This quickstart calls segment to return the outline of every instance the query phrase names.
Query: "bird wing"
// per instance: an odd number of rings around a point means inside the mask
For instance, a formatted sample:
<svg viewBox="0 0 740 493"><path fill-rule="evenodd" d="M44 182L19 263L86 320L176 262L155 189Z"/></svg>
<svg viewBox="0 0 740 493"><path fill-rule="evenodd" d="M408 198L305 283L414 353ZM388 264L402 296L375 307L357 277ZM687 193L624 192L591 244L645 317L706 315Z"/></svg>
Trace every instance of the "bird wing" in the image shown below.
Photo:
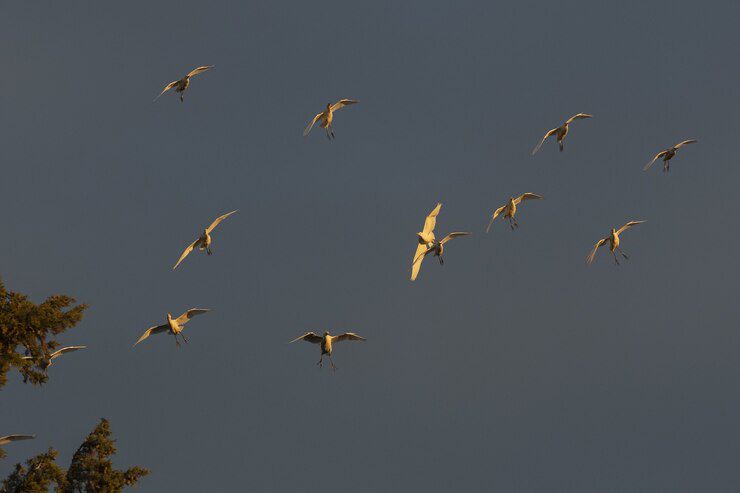
<svg viewBox="0 0 740 493"><path fill-rule="evenodd" d="M60 349L51 354L49 357L50 360L68 352L72 352L76 351L80 349L84 349L87 347L85 346L69 346Z"/></svg>
<svg viewBox="0 0 740 493"><path fill-rule="evenodd" d="M231 215L237 212L239 210L234 210L215 219L207 229L206 231L210 234L211 231L222 221Z"/></svg>
<svg viewBox="0 0 740 493"><path fill-rule="evenodd" d="M155 101L165 93L174 87L179 83L179 79L166 85L162 91L154 100Z"/></svg>
<svg viewBox="0 0 740 493"><path fill-rule="evenodd" d="M622 226L616 233L618 235L633 226L639 224L646 222L645 220L640 220L638 221L631 221Z"/></svg>
<svg viewBox="0 0 740 493"><path fill-rule="evenodd" d="M427 234L433 231L436 225L436 218L439 213L441 209L442 203L437 203L435 207L429 214L426 218L423 229L423 233Z"/></svg>
<svg viewBox="0 0 740 493"><path fill-rule="evenodd" d="M304 138L309 133L313 126L325 113L326 112L321 112L316 115L304 130L303 134Z"/></svg>
<svg viewBox="0 0 740 493"><path fill-rule="evenodd" d="M455 238L462 236L470 235L472 233L468 232L453 232L444 237L439 243L443 245Z"/></svg>
<svg viewBox="0 0 740 493"><path fill-rule="evenodd" d="M495 210L492 215L491 219L486 229L487 234L488 233L495 219L506 209L506 205L504 205Z"/></svg>
<svg viewBox="0 0 740 493"><path fill-rule="evenodd" d="M574 115L566 121L566 124L569 124L578 119L584 119L593 117L593 115L583 113L579 113L575 115Z"/></svg>
<svg viewBox="0 0 740 493"><path fill-rule="evenodd" d="M514 202L517 205L523 201L533 199L543 199L543 197L539 195L532 193L527 192L516 198Z"/></svg>
<svg viewBox="0 0 740 493"><path fill-rule="evenodd" d="M687 139L689 140L685 140L680 143L675 145L674 148L677 149L685 145L692 144L698 142L697 140L693 139Z"/></svg>
<svg viewBox="0 0 740 493"><path fill-rule="evenodd" d="M535 155L543 144L547 138L551 136L557 132L558 128L557 127L548 131L534 149L532 150L531 155Z"/></svg>
<svg viewBox="0 0 740 493"><path fill-rule="evenodd" d="M366 341L366 339L356 334L351 332L347 332L342 334L331 337L332 342L337 342L346 340L361 341Z"/></svg>
<svg viewBox="0 0 740 493"><path fill-rule="evenodd" d="M187 74L187 77L192 77L199 74L204 72L214 67L214 65L211 65L207 66L201 66L193 70Z"/></svg>
<svg viewBox="0 0 740 493"><path fill-rule="evenodd" d="M133 347L134 347L144 340L148 338L151 334L157 334L169 330L169 324L165 324L163 325L155 326L150 328L145 331L142 335L136 342Z"/></svg>
<svg viewBox="0 0 740 493"><path fill-rule="evenodd" d="M608 239L607 238L603 238L597 242L588 256L587 255L586 263L590 265L591 264L598 249L600 247L606 243Z"/></svg>
<svg viewBox="0 0 740 493"><path fill-rule="evenodd" d="M349 105L355 104L359 102L358 100L344 99L341 100L335 103L330 107L332 112L342 108Z"/></svg>
<svg viewBox="0 0 740 493"><path fill-rule="evenodd" d="M0 437L0 445L2 445L15 441L34 439L35 435L12 434L7 436Z"/></svg>
<svg viewBox="0 0 740 493"><path fill-rule="evenodd" d="M663 150L654 156L654 158L644 166L643 171L647 171L654 163L656 161L661 157L667 154L668 150Z"/></svg>
<svg viewBox="0 0 740 493"><path fill-rule="evenodd" d="M424 258L431 250L427 245L423 243L419 243L417 247L413 262L412 263L412 268L411 279L412 281L416 280L419 271Z"/></svg>
<svg viewBox="0 0 740 493"><path fill-rule="evenodd" d="M323 338L319 336L313 332L308 332L304 334L289 342L290 343L292 343L300 340L304 340L311 343L317 344L322 342Z"/></svg>
<svg viewBox="0 0 740 493"><path fill-rule="evenodd" d="M176 323L181 326L187 323L191 319L195 316L208 312L210 309L191 308L176 319Z"/></svg>
<svg viewBox="0 0 740 493"><path fill-rule="evenodd" d="M194 248L198 246L200 242L200 238L199 238L192 243L184 250L179 259L173 268L174 271L184 259L191 253Z"/></svg>

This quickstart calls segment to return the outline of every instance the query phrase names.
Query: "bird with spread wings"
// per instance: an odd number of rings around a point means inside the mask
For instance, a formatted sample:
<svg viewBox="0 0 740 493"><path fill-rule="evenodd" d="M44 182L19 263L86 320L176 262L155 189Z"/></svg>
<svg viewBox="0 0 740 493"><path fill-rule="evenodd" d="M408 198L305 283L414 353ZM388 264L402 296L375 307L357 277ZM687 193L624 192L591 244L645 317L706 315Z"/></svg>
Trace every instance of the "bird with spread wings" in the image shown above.
<svg viewBox="0 0 740 493"><path fill-rule="evenodd" d="M513 231L518 224L515 218L515 215L517 211L517 206L524 201L534 199L543 199L543 197L533 193L527 192L515 198L511 196L508 202L494 211L486 229L487 234L488 233L495 219L503 213L505 218L509 219L510 226Z"/></svg>
<svg viewBox="0 0 740 493"><path fill-rule="evenodd" d="M574 120L581 119L592 118L593 115L582 113L578 113L570 118L560 126L552 129L547 132L542 139L532 151L530 155L535 155L543 144L546 139L554 135L556 137L561 153L564 149L564 145L563 142L569 131L569 126Z"/></svg>
<svg viewBox="0 0 740 493"><path fill-rule="evenodd" d="M43 370L47 370L52 364L52 360L66 353L75 351L86 348L86 346L67 346L60 349L52 353L48 357L44 357L41 361L39 365ZM35 359L31 356L26 356L21 359L26 360L30 360Z"/></svg>
<svg viewBox="0 0 740 493"><path fill-rule="evenodd" d="M315 344L320 344L321 352L320 360L316 363L319 367L323 367L323 356L326 354L329 358L333 370L337 369L331 357L334 343L347 340L356 341L366 341L366 339L352 332L348 332L334 336L327 331L325 331L322 337L312 332L308 332L289 342L292 343L301 340Z"/></svg>
<svg viewBox="0 0 740 493"><path fill-rule="evenodd" d="M183 339L185 343L188 343L187 338L182 334L185 324L190 321L193 317L210 311L210 309L206 309L192 308L176 318L173 318L171 314L167 312L167 323L147 329L136 342L133 347L149 337L153 334L157 334L168 331L175 337L176 344L179 348L178 334Z"/></svg>
<svg viewBox="0 0 740 493"><path fill-rule="evenodd" d="M597 242L588 256L587 255L586 263L590 265L593 261L597 250L602 246L609 243L610 251L614 258L615 264L619 266L619 262L615 252L618 251L625 259L629 259L629 256L620 248L620 239L619 235L633 226L644 223L647 221L641 220L630 221L617 230L617 229L612 228L609 236L601 239Z"/></svg>
<svg viewBox="0 0 740 493"><path fill-rule="evenodd" d="M194 76L204 72L214 67L214 65L210 65L206 66L201 66L191 71L181 79L172 82L166 85L158 96L153 100L155 101L165 93L174 88L176 92L180 93L180 101L184 103L184 94L190 84L190 79Z"/></svg>
<svg viewBox="0 0 740 493"><path fill-rule="evenodd" d="M206 250L208 255L213 255L210 247L212 240L210 233L212 232L219 223L231 215L237 212L239 210L234 210L215 219L210 226L205 229L199 238L189 245L185 249L176 263L173 268L174 271L184 259L196 248L200 250Z"/></svg>
<svg viewBox="0 0 740 493"><path fill-rule="evenodd" d="M669 163L671 159L675 156L679 148L685 145L692 144L698 142L696 139L689 139L681 142L656 154L653 159L644 166L643 171L647 171L659 158L663 157L663 171L668 173L670 164Z"/></svg>
<svg viewBox="0 0 740 493"><path fill-rule="evenodd" d="M314 125L320 120L320 127L325 127L327 138L331 140L335 137L332 124L334 112L346 106L358 103L359 100L343 99L333 104L327 103L325 110L317 114L311 121L305 129L303 133L304 137L308 135Z"/></svg>
<svg viewBox="0 0 740 493"><path fill-rule="evenodd" d="M434 233L434 229L436 225L436 219L441 209L442 204L438 203L425 219L423 230L417 233L417 238L418 244L412 262L411 281L416 280L423 260L428 254L433 253L439 259L440 265L444 264L443 256L444 249L444 245L455 238L472 234L468 232L453 232L444 237L441 241L437 241Z"/></svg>

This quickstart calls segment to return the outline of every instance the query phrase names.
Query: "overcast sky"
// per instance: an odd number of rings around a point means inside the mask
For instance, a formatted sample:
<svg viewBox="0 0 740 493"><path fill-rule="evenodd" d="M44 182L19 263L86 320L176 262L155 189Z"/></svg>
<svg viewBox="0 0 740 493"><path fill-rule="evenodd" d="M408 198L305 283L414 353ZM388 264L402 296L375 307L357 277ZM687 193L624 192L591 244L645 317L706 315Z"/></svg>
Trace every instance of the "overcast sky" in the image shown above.
<svg viewBox="0 0 740 493"><path fill-rule="evenodd" d="M735 492L739 486L740 344L737 293L740 194L737 149L740 66L739 3L731 0L711 2L442 2L276 2L82 2L4 2L0 8L0 131L2 143L0 275L8 288L37 300L62 292L90 305L83 321L59 340L89 348L57 360L44 387L25 386L16 372L0 394L0 434L37 433L37 440L7 445L0 478L16 463L53 445L63 466L101 416L110 419L119 450L116 466L142 465L152 470L138 491L310 491ZM429 258L415 284L407 280L418 230L436 202L443 202L436 233L467 229L475 235L447 244L444 267ZM335 346L336 373L315 367L320 349L307 343L285 344L307 330L356 331L369 341ZM191 307L214 309L188 324L189 346L177 349L171 336L159 335L130 349L143 330ZM622 245L631 258L617 268L606 250L587 268L583 259L597 240L632 218L649 221L623 234ZM529 191L546 197L521 207L515 233L503 221L484 234L490 212L511 196ZM240 209L215 230L212 258L194 252L175 273L171 269L181 252L218 214ZM335 141L329 142L319 127L303 139L302 128L325 104L345 97L362 101L335 114ZM562 153L549 141L534 158L528 154L544 133L579 111L595 117L573 123ZM700 143L681 149L667 174L641 168L656 152L689 137ZM193 79L182 105L173 93L151 102L165 84L206 63L216 68Z"/></svg>

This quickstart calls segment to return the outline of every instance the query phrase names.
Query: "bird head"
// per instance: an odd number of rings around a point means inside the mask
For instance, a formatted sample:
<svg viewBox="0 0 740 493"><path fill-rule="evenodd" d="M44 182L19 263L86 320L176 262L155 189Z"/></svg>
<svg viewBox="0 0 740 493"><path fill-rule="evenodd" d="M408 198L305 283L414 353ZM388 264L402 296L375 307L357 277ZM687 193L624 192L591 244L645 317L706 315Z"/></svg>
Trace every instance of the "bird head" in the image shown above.
<svg viewBox="0 0 740 493"><path fill-rule="evenodd" d="M172 318L171 313L167 313L167 318L168 322L172 320Z"/></svg>
<svg viewBox="0 0 740 493"><path fill-rule="evenodd" d="M324 331L324 337L328 336L331 334L327 331Z"/></svg>
<svg viewBox="0 0 740 493"><path fill-rule="evenodd" d="M329 101L326 105L327 110L330 110L331 106L331 104Z"/></svg>

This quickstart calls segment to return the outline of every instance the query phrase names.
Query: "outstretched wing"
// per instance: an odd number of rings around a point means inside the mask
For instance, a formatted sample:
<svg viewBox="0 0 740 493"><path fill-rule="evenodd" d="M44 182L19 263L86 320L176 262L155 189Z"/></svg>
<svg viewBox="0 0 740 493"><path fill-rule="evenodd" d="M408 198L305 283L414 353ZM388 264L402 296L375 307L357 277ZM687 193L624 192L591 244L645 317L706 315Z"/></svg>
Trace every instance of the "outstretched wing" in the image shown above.
<svg viewBox="0 0 740 493"><path fill-rule="evenodd" d="M543 197L539 195L532 193L527 192L523 194L514 200L515 204L517 205L523 201L533 199L543 199Z"/></svg>
<svg viewBox="0 0 740 493"><path fill-rule="evenodd" d="M215 219L207 229L206 231L210 234L211 231L222 221L231 215L237 212L239 210L234 210Z"/></svg>
<svg viewBox="0 0 740 493"><path fill-rule="evenodd" d="M80 349L84 349L87 347L85 346L69 346L60 349L51 354L49 358L50 360L68 352L72 352L76 351Z"/></svg>
<svg viewBox="0 0 740 493"><path fill-rule="evenodd" d="M191 308L176 319L176 323L179 325L183 325L187 323L191 319L195 316L208 312L211 309L205 309Z"/></svg>
<svg viewBox="0 0 740 493"><path fill-rule="evenodd" d="M641 224L647 221L644 220L640 220L636 221L631 221L622 226L616 233L618 235L635 225L640 224Z"/></svg>
<svg viewBox="0 0 740 493"><path fill-rule="evenodd" d="M698 142L696 139L687 139L689 140L685 140L680 143L675 145L674 148L677 149L685 145L692 144Z"/></svg>
<svg viewBox="0 0 740 493"><path fill-rule="evenodd" d="M158 96L154 98L154 102L155 101L165 93L174 87L179 83L179 79L166 85L162 91Z"/></svg>
<svg viewBox="0 0 740 493"><path fill-rule="evenodd" d="M607 241L607 237L598 241L593 248L593 249L587 257L586 262L589 266L592 262L599 247L603 246Z"/></svg>
<svg viewBox="0 0 740 493"><path fill-rule="evenodd" d="M23 440L34 439L35 435L12 434L7 436L0 437L0 446L11 442Z"/></svg>
<svg viewBox="0 0 740 493"><path fill-rule="evenodd" d="M440 242L440 244L444 245L445 244L451 240L458 237L469 235L472 234L469 232L453 232L444 237Z"/></svg>
<svg viewBox="0 0 740 493"><path fill-rule="evenodd" d="M331 105L331 111L335 111L349 105L355 104L359 102L358 100L344 99L341 100Z"/></svg>
<svg viewBox="0 0 740 493"><path fill-rule="evenodd" d="M436 225L436 219L441 209L442 204L438 202L435 207L429 214L426 218L423 229L423 233L427 234L433 231Z"/></svg>
<svg viewBox="0 0 740 493"><path fill-rule="evenodd" d="M591 118L593 117L593 115L582 113L577 113L579 114L574 115L566 121L566 124L569 124L578 119L582 119Z"/></svg>
<svg viewBox="0 0 740 493"><path fill-rule="evenodd" d="M163 325L155 326L150 328L143 333L141 337L137 340L133 347L134 347L144 340L148 338L151 334L157 334L169 330L169 324L165 324Z"/></svg>
<svg viewBox="0 0 740 493"><path fill-rule="evenodd" d="M361 341L366 341L366 339L356 334L351 332L347 332L342 334L331 337L332 342L338 342L346 340Z"/></svg>
<svg viewBox="0 0 740 493"><path fill-rule="evenodd" d="M193 70L187 74L187 77L192 77L199 74L204 72L214 67L214 65L211 65L207 66L201 66Z"/></svg>
<svg viewBox="0 0 740 493"><path fill-rule="evenodd" d="M423 243L419 243L416 250L414 258L412 264L412 269L411 278L412 281L416 280L419 271L424 258L431 250L427 245Z"/></svg>
<svg viewBox="0 0 740 493"><path fill-rule="evenodd" d="M316 115L304 130L303 134L304 138L310 131L315 123L320 119L321 119L325 112L321 112Z"/></svg>
<svg viewBox="0 0 740 493"><path fill-rule="evenodd" d="M668 151L667 150L663 150L654 156L654 158L644 166L643 171L647 171L654 163L656 161L661 157L665 155Z"/></svg>
<svg viewBox="0 0 740 493"><path fill-rule="evenodd" d="M495 219L506 209L506 205L500 207L494 211L486 229L487 234L488 233Z"/></svg>
<svg viewBox="0 0 740 493"><path fill-rule="evenodd" d="M547 138L548 138L553 135L557 132L558 128L557 127L548 131L534 149L532 150L531 155L535 155L539 150Z"/></svg>
<svg viewBox="0 0 740 493"><path fill-rule="evenodd" d="M289 342L290 343L292 343L300 340L304 340L311 343L317 344L322 342L323 338L319 336L313 332L308 332L304 334Z"/></svg>
<svg viewBox="0 0 740 493"><path fill-rule="evenodd" d="M173 268L174 271L179 265L192 251L195 248L200 245L200 238L199 238L189 245L183 252L177 262Z"/></svg>

